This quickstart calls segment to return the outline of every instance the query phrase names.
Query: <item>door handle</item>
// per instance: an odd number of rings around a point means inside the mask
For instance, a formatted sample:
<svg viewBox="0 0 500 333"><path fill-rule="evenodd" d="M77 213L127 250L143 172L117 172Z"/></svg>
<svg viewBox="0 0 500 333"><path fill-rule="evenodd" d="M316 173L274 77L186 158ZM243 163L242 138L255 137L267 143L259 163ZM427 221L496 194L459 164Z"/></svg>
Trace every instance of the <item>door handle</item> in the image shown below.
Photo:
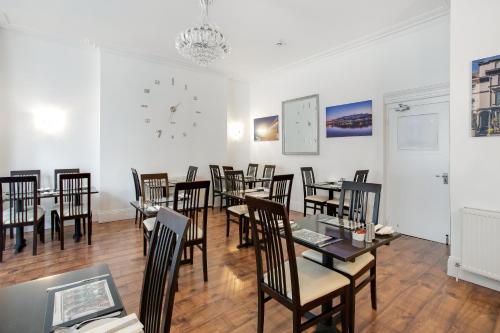
<svg viewBox="0 0 500 333"><path fill-rule="evenodd" d="M443 179L443 184L445 184L445 185L449 183L449 177L448 173L442 173L444 174L440 174L436 175L436 178L438 178L442 177Z"/></svg>

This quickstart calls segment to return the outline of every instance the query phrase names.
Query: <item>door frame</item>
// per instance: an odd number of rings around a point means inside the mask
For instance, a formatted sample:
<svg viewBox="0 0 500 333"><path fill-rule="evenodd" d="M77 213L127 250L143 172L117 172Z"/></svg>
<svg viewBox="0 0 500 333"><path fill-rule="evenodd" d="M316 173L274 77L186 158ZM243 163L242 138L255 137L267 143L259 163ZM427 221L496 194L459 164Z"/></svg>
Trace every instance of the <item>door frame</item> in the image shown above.
<svg viewBox="0 0 500 333"><path fill-rule="evenodd" d="M386 93L383 96L383 120L382 124L383 142L383 166L382 170L383 176L383 188L387 189L386 194L390 187L389 170L388 172L389 164L390 147L389 136L389 105L400 103L402 104L427 99L441 98L445 103L450 101L449 94L450 96L449 82L442 83L403 90ZM387 224L389 218L388 201L388 195L382 195L382 210L383 224ZM451 231L448 238L450 245L451 243ZM451 217L451 201L449 207ZM447 189L450 193L450 184ZM448 154L448 162L450 158ZM451 219L450 221L450 229L451 227Z"/></svg>

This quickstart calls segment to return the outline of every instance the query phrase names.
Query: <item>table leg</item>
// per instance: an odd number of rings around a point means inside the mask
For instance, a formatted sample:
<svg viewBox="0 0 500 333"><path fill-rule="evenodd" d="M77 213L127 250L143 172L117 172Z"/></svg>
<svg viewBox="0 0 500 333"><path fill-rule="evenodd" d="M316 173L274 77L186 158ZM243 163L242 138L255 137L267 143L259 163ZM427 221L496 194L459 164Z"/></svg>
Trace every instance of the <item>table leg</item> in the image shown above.
<svg viewBox="0 0 500 333"><path fill-rule="evenodd" d="M78 217L76 220L75 218L75 233L73 234L73 238L76 242L80 242L82 236L81 229L81 221Z"/></svg>
<svg viewBox="0 0 500 333"><path fill-rule="evenodd" d="M17 227L16 230L16 235L15 252L18 253L22 251L25 246L26 248L26 240L24 237L24 227Z"/></svg>

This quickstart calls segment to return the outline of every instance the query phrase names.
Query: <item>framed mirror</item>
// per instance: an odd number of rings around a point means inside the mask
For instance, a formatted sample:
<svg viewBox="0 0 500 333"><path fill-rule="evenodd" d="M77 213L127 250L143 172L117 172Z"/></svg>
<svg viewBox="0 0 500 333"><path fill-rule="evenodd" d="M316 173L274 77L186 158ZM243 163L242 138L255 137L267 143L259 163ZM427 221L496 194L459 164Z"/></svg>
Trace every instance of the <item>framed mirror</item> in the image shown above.
<svg viewBox="0 0 500 333"><path fill-rule="evenodd" d="M282 102L282 153L285 155L319 155L319 95L313 95L289 100Z"/></svg>

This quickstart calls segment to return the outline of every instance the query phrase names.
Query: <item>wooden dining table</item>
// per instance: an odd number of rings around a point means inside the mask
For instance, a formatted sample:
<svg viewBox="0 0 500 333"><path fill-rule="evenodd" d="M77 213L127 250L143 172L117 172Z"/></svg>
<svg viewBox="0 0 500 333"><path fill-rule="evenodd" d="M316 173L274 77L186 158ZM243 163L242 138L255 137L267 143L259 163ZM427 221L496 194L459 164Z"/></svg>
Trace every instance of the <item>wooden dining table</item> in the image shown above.
<svg viewBox="0 0 500 333"><path fill-rule="evenodd" d="M44 332L47 307L48 295L47 289L52 287L59 286L84 280L106 275L111 275L109 268L105 263L93 266L60 274L45 277L31 281L14 285L0 289L0 332L5 333L39 333ZM126 315L125 309L120 316ZM116 300L122 305L121 299ZM111 283L115 283L111 278Z"/></svg>
<svg viewBox="0 0 500 333"><path fill-rule="evenodd" d="M354 229L355 224L346 220L339 219L330 215L320 214L316 214L295 220L293 224L292 231L303 229L309 230L327 236L332 237L336 242L322 247L305 241L299 238L293 237L294 242L308 248L316 251L322 254L322 264L328 268L333 269L333 259L337 259L346 262L354 262L356 258L368 252L372 253L376 259L377 249L384 245L388 245L402 235L399 233L383 236L376 235L372 242L359 241L352 239L352 229ZM331 321L327 321L316 328L316 332L336 332ZM323 304L323 311L331 309L331 304Z"/></svg>

